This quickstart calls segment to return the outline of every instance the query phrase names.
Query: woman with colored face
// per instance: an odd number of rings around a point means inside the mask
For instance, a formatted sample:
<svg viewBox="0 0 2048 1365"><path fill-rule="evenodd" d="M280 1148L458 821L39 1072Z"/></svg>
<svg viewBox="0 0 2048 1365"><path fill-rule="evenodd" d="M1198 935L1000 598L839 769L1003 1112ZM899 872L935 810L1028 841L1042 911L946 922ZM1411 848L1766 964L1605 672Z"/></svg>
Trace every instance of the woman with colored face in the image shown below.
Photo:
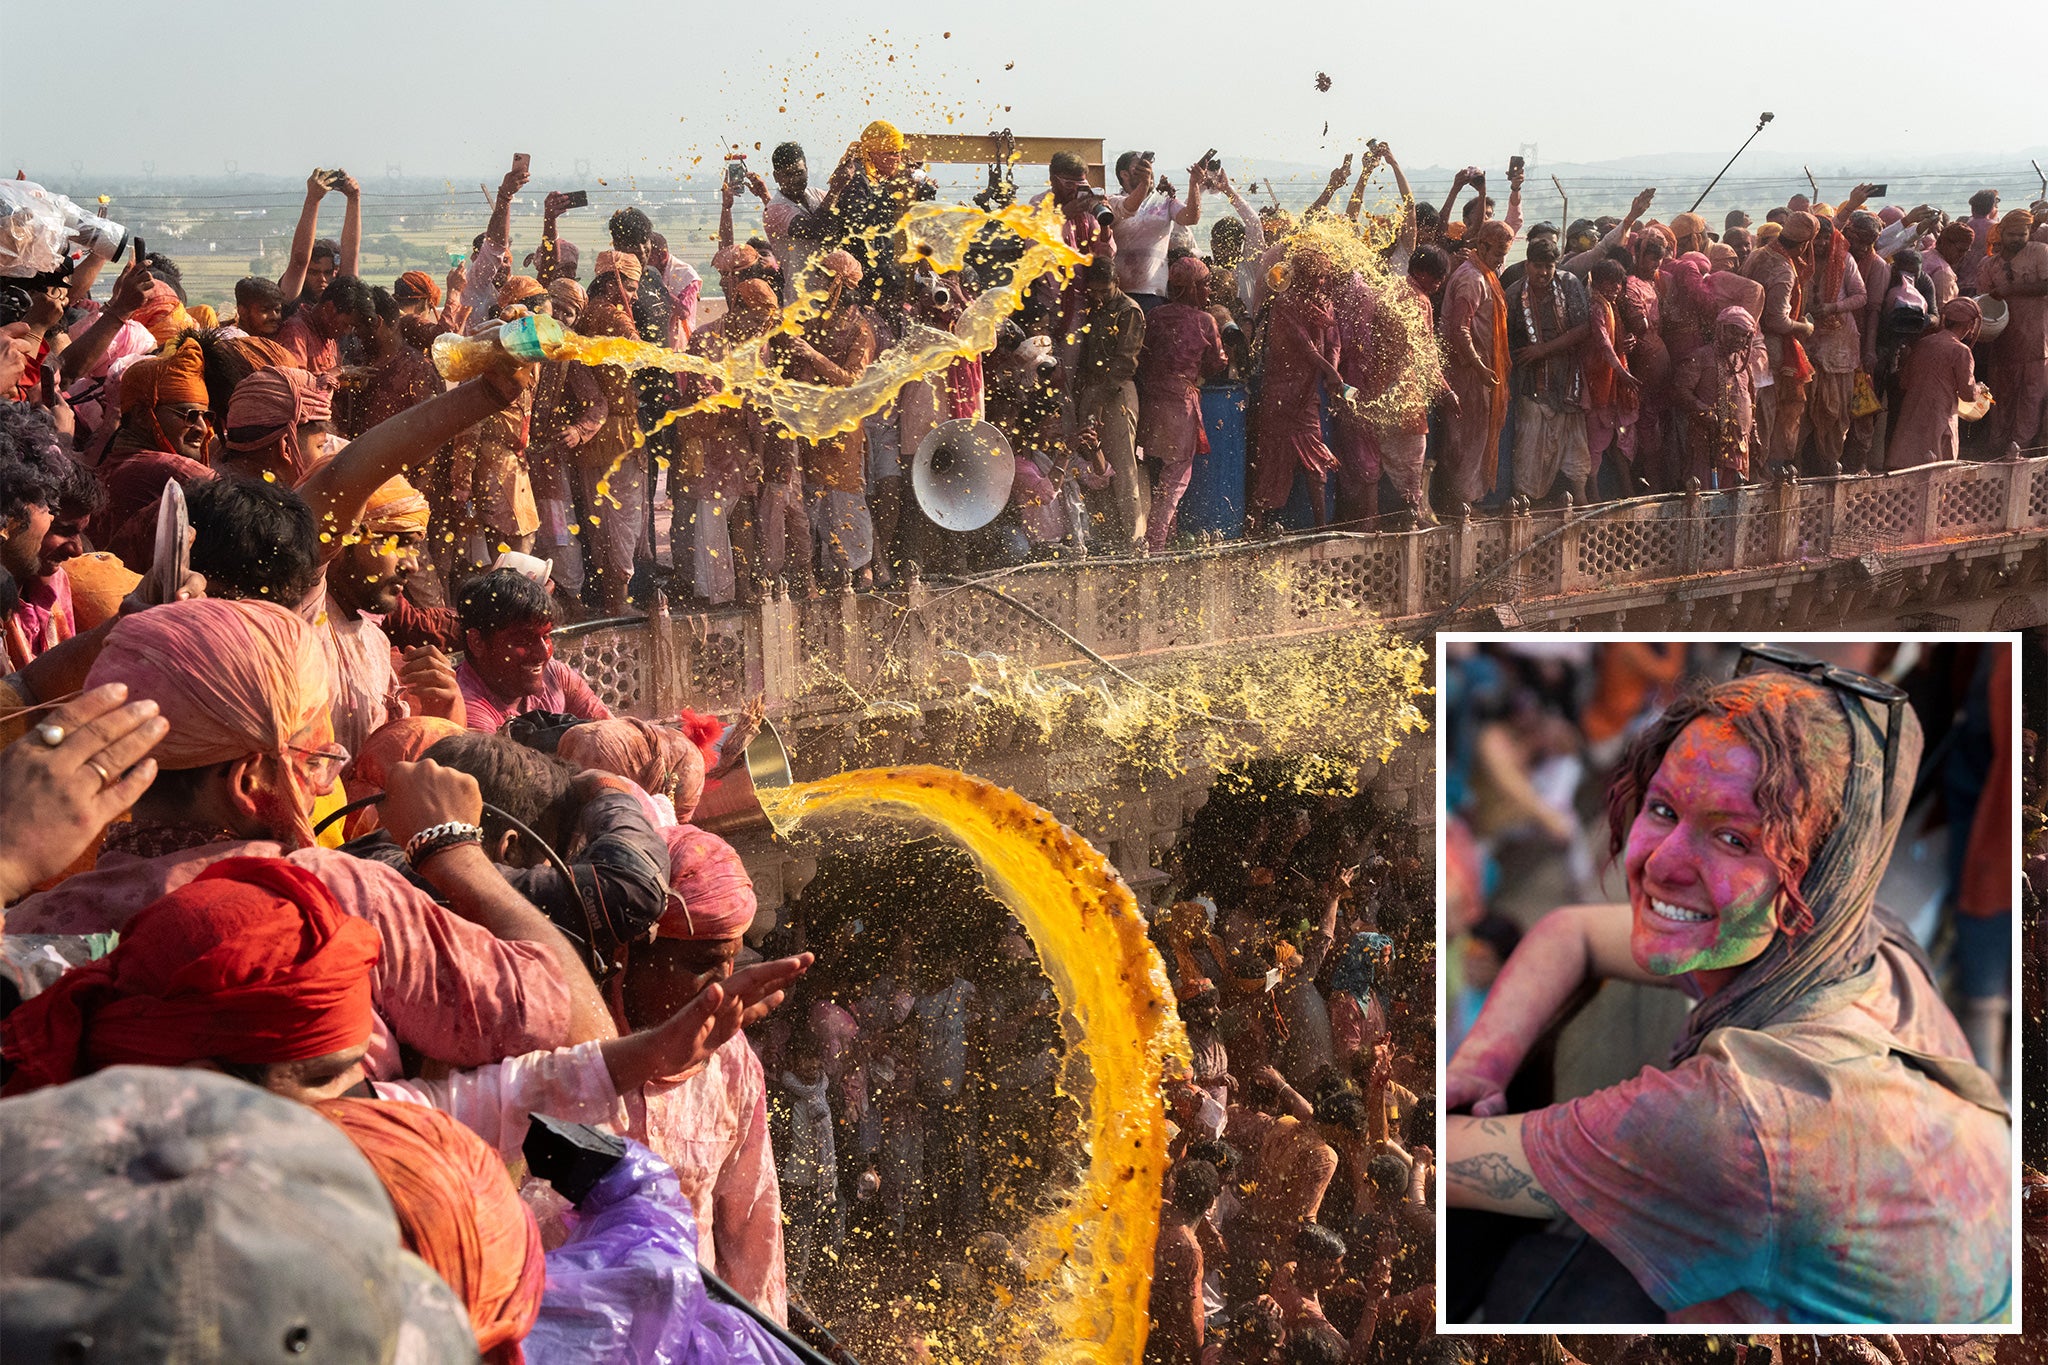
<svg viewBox="0 0 2048 1365"><path fill-rule="evenodd" d="M1624 1265L1669 1322L1979 1324L2011 1313L2011 1118L1997 1087L1977 1066L1917 944L1874 903L1917 773L1921 735L1910 705L1869 701L1870 680L1841 672L1826 680L1767 667L1718 685L1695 687L1643 733L1617 770L1607 793L1611 846L1625 876L1627 905L1565 906L1535 923L1506 962L1479 1018L1445 1069L1447 1202L1577 1226ZM1677 987L1695 1002L1665 1067L1525 1114L1508 1114L1504 1092L1530 1050L1589 978Z"/></svg>

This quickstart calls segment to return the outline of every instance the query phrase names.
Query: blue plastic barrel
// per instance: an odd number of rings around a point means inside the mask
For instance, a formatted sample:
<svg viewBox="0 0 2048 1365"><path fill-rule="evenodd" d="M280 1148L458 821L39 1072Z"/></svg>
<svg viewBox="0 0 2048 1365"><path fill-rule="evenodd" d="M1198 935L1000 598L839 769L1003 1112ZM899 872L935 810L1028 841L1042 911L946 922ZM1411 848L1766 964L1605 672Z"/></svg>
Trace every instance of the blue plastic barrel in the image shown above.
<svg viewBox="0 0 2048 1365"><path fill-rule="evenodd" d="M1210 450L1195 456L1190 483L1177 512L1177 534L1220 533L1227 538L1237 538L1242 534L1246 494L1247 449L1246 442L1247 387L1240 383L1203 386L1200 392L1201 411Z"/></svg>

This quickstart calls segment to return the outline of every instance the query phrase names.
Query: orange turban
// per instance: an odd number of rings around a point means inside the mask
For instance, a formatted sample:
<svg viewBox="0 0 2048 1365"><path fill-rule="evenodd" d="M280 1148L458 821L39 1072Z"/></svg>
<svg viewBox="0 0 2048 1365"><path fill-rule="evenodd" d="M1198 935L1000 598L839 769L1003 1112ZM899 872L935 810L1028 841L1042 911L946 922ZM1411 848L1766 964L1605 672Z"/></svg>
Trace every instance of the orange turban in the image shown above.
<svg viewBox="0 0 2048 1365"><path fill-rule="evenodd" d="M187 311L194 325L203 330L211 330L219 326L219 319L216 311L211 305L195 304L188 306Z"/></svg>
<svg viewBox="0 0 2048 1365"><path fill-rule="evenodd" d="M629 299L637 292L643 269L643 263L638 257L627 252L612 250L599 252L593 277L616 273L624 287L623 292Z"/></svg>
<svg viewBox="0 0 2048 1365"><path fill-rule="evenodd" d="M835 249L819 258L817 266L828 275L839 280L847 286L857 285L863 279L863 270L858 260L850 253L842 249Z"/></svg>
<svg viewBox="0 0 2048 1365"><path fill-rule="evenodd" d="M165 771L205 767L263 753L285 758L287 744L329 709L329 681L325 655L311 625L283 606L259 601L200 599L170 603L121 618L109 633L85 681L87 690L113 681L127 684L132 699L155 699L170 729L152 753ZM296 831L303 846L313 842L304 819ZM284 762L287 780L296 783L295 768Z"/></svg>
<svg viewBox="0 0 2048 1365"><path fill-rule="evenodd" d="M870 123L860 135L859 144L863 160L872 172L877 157L889 154L901 154L905 148L905 139L900 130L889 121L879 119Z"/></svg>
<svg viewBox="0 0 2048 1365"><path fill-rule="evenodd" d="M496 304L501 309L538 297L548 297L548 291L537 279L527 276L513 275L500 286L496 296Z"/></svg>
<svg viewBox="0 0 2048 1365"><path fill-rule="evenodd" d="M121 602L141 581L140 575L132 571L114 554L100 551L85 553L64 562L63 568L72 593L75 627L81 633L95 628L118 615Z"/></svg>
<svg viewBox="0 0 2048 1365"><path fill-rule="evenodd" d="M141 305L130 315L130 319L146 327L159 344L167 342L193 324L176 292L169 284L158 281L150 286Z"/></svg>
<svg viewBox="0 0 2048 1365"><path fill-rule="evenodd" d="M425 271L411 270L400 275L394 283L393 292L394 298L401 302L424 301L437 307L441 300L441 288Z"/></svg>
<svg viewBox="0 0 2048 1365"><path fill-rule="evenodd" d="M556 756L579 767L602 770L632 780L649 794L670 796L678 821L689 820L701 798L705 782L705 759L700 749L683 730L634 718L619 718L576 725L561 736Z"/></svg>
<svg viewBox="0 0 2048 1365"><path fill-rule="evenodd" d="M237 385L227 408L225 439L226 448L236 451L257 451L289 435L298 424L325 420L331 416L331 393L325 384L311 372L292 366L276 366L258 371Z"/></svg>
<svg viewBox="0 0 2048 1365"><path fill-rule="evenodd" d="M1708 225L1704 217L1695 213L1683 212L1675 215L1670 225L1671 233L1680 238L1706 233Z"/></svg>
<svg viewBox="0 0 2048 1365"><path fill-rule="evenodd" d="M1796 245L1812 240L1818 233L1818 219L1807 211L1789 213L1778 234L1784 242Z"/></svg>
<svg viewBox="0 0 2048 1365"><path fill-rule="evenodd" d="M732 305L735 309L756 312L776 311L779 302L772 286L759 279L748 279L735 285L731 298Z"/></svg>
<svg viewBox="0 0 2048 1365"><path fill-rule="evenodd" d="M0 1027L0 1045L17 1068L4 1093L17 1094L119 1064L178 1066L207 1059L250 1065L306 1060L362 1046L374 1029L371 973L381 951L381 936L371 924L344 912L318 877L282 859L237 857L220 861L131 917L108 956L66 972L51 987L18 1007Z"/></svg>
<svg viewBox="0 0 2048 1365"><path fill-rule="evenodd" d="M259 369L293 365L296 358L293 352L272 339L247 335L223 339L218 357L219 368L227 371L235 385Z"/></svg>
<svg viewBox="0 0 2048 1365"><path fill-rule="evenodd" d="M1733 247L1723 242L1708 243L1706 254L1714 271L1725 271L1734 269L1737 264L1737 253Z"/></svg>
<svg viewBox="0 0 2048 1365"><path fill-rule="evenodd" d="M656 931L659 937L681 940L719 940L741 936L756 916L757 902L753 885L737 852L723 838L686 823L663 831L670 853L670 887L674 893Z"/></svg>
<svg viewBox="0 0 2048 1365"><path fill-rule="evenodd" d="M316 1107L348 1135L381 1179L396 1211L404 1245L436 1271L467 1307L479 1352L490 1365L516 1365L524 1359L521 1344L537 1318L544 1287L545 1261L539 1230L497 1153L464 1124L426 1105L398 1101L340 1098L320 1102Z"/></svg>
<svg viewBox="0 0 2048 1365"><path fill-rule="evenodd" d="M571 309L579 312L587 303L587 292L572 278L558 277L548 283L547 290L555 305L558 314L564 309Z"/></svg>
<svg viewBox="0 0 2048 1365"><path fill-rule="evenodd" d="M2025 209L2015 209L2006 213L1999 221L1993 235L1993 242L2001 243L2009 239L2009 235L2016 235L2017 239L2023 242L2028 241L2033 229L2033 220L2031 212Z"/></svg>
<svg viewBox="0 0 2048 1365"><path fill-rule="evenodd" d="M385 482L369 498L361 523L361 529L371 536L388 536L425 533L429 523L429 506L424 496L404 476L398 475Z"/></svg>
<svg viewBox="0 0 2048 1365"><path fill-rule="evenodd" d="M120 412L124 418L146 413L150 429L160 438L153 414L154 407L173 403L209 404L209 396L205 381L203 352L197 341L187 340L166 355L139 359L123 371L120 377Z"/></svg>

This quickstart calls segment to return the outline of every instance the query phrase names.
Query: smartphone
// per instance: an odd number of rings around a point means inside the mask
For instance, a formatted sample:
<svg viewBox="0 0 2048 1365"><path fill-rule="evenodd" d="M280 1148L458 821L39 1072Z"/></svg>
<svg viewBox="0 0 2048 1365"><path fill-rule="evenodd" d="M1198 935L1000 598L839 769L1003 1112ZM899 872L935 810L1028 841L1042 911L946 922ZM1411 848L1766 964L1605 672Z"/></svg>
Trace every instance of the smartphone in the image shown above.
<svg viewBox="0 0 2048 1365"><path fill-rule="evenodd" d="M727 184L736 190L742 189L746 186L747 173L744 157L731 157L726 162L725 176Z"/></svg>
<svg viewBox="0 0 2048 1365"><path fill-rule="evenodd" d="M521 174L527 174L530 169L530 153L515 153L513 157L513 170Z"/></svg>
<svg viewBox="0 0 2048 1365"><path fill-rule="evenodd" d="M336 188L346 176L345 170L338 169L324 171L322 175L323 183L330 189Z"/></svg>
<svg viewBox="0 0 2048 1365"><path fill-rule="evenodd" d="M1511 156L1507 173L1512 177L1523 172L1525 165L1525 158L1519 154Z"/></svg>
<svg viewBox="0 0 2048 1365"><path fill-rule="evenodd" d="M1879 184L1872 186L1871 193L1873 197L1882 197L1888 195L1888 184Z"/></svg>
<svg viewBox="0 0 2048 1365"><path fill-rule="evenodd" d="M146 248L143 240L138 236L132 239L134 264L138 267L142 266L146 253Z"/></svg>
<svg viewBox="0 0 2048 1365"><path fill-rule="evenodd" d="M567 191L566 198L570 207L583 208L588 207L588 192L584 190Z"/></svg>

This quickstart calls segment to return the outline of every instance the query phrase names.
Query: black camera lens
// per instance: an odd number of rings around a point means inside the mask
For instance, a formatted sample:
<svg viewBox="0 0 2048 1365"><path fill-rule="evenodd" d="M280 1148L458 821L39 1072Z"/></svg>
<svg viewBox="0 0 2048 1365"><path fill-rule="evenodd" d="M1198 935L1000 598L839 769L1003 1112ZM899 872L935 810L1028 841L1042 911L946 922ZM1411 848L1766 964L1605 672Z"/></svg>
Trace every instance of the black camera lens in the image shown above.
<svg viewBox="0 0 2048 1365"><path fill-rule="evenodd" d="M1096 221L1103 227L1108 228L1113 226L1115 216L1112 210L1106 206L1096 208L1095 215Z"/></svg>

